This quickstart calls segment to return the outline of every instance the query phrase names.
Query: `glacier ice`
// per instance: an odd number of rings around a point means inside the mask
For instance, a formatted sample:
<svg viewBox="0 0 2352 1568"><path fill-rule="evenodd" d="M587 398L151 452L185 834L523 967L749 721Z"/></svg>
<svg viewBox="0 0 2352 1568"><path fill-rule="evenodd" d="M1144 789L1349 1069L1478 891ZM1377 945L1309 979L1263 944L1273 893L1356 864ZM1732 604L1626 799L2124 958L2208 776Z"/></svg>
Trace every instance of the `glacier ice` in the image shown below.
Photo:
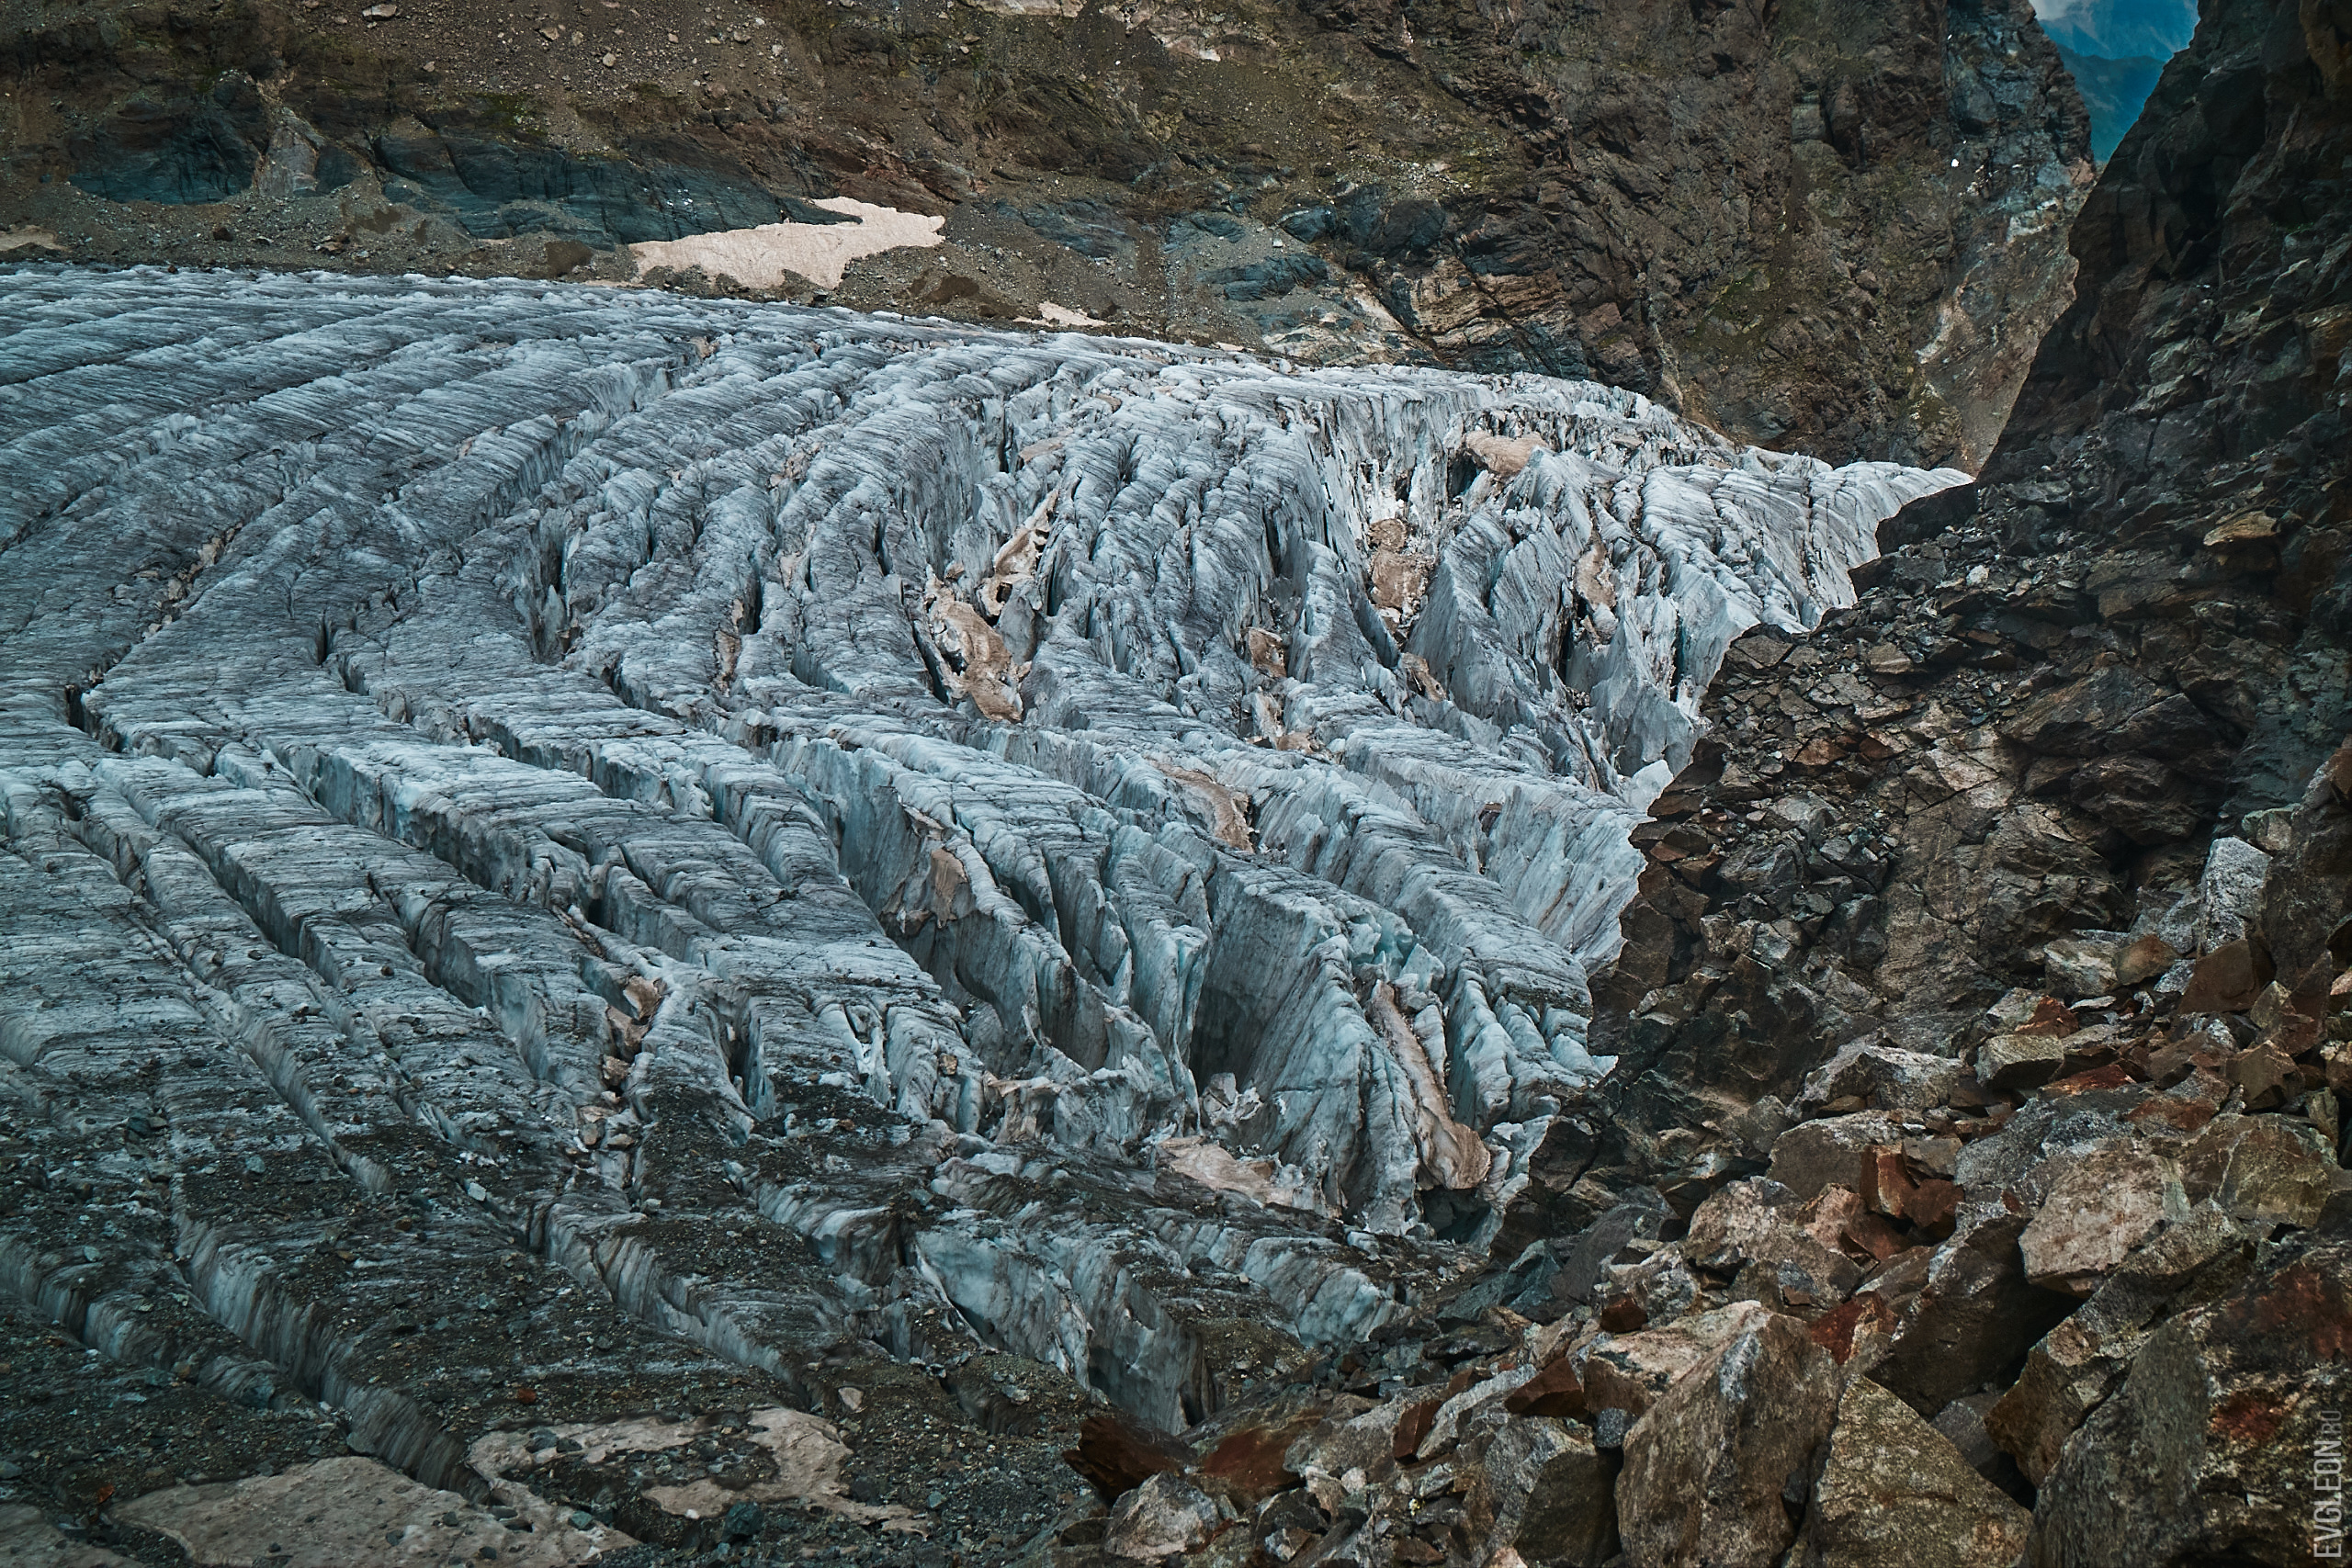
<svg viewBox="0 0 2352 1568"><path fill-rule="evenodd" d="M1405 1310L1418 1269L1453 1267L1490 1234L1546 1126L1610 1067L1586 1049L1589 967L1608 958L1641 861L1626 832L1693 744L1699 699L1731 637L1758 621L1803 629L1842 604L1883 516L1962 476L1741 449L1634 394L1589 383L1396 368L1314 369L1195 347L545 285L28 269L0 275L0 819L6 832L0 1085L29 1104L54 1086L163 1104L189 1158L225 1157L253 1117L378 1191L422 1159L460 1158L481 1235L520 1240L636 1320L785 1374L806 1344L861 1337L922 1361L978 1343L1043 1360L1172 1426L1218 1400L1204 1344L1339 1342ZM286 1339L304 1288L226 1211L180 1224L206 1308L254 1349L380 1413L385 1451L430 1481L450 1441L339 1367L356 1351ZM713 1261L691 1239L733 1206L795 1232L822 1266L787 1280ZM873 1134L863 1159L788 1160L813 1127ZM67 1299L36 1259L0 1269L26 1301Z"/></svg>

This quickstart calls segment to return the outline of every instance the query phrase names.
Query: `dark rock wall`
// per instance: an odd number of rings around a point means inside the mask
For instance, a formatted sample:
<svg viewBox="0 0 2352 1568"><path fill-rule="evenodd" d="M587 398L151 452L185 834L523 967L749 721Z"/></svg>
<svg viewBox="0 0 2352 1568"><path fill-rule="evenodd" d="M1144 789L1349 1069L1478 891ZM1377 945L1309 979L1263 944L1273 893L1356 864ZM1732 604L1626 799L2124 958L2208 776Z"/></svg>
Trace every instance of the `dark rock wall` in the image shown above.
<svg viewBox="0 0 2352 1568"><path fill-rule="evenodd" d="M2081 266L2076 299L2046 341L1986 476L2028 537L2061 531L2097 544L2112 572L2174 574L2177 587L2125 600L2098 583L2102 619L2130 629L2132 662L2206 687L2199 701L2250 737L2233 768L2225 817L2282 803L2342 735L2346 619L2346 348L2352 348L2352 198L2343 171L2352 143L2352 6L2313 4L2210 6L2197 45L2174 60L2142 120L2118 151L2069 240Z"/></svg>
<svg viewBox="0 0 2352 1568"><path fill-rule="evenodd" d="M2352 207L2341 172L2352 145L2352 6L2211 2L2074 228L2077 299L2048 337L1981 483L1916 503L1885 525L1859 604L1800 641L1753 632L1733 646L1704 711L1711 732L1634 837L1649 858L1616 968L1596 979L1596 1043L1621 1059L1589 1119L1555 1129L1517 1235L1574 1235L1641 1190L1702 1222L1752 1176L1806 1198L1829 1173L1936 1252L1909 1283L1885 1241L1833 1334L1892 1332L1871 1374L1949 1434L1984 1442L1983 1470L2036 1506L2034 1563L2301 1561L2290 1451L2313 1430L2342 1319L2323 1199L2346 1189L2341 1108L2347 901L2343 879L2352 492L2344 408L2352 335ZM2171 1142L2213 1112L2299 1167L2307 1201L2250 1210L2273 1237L2259 1253L2215 1252L2166 1216L2135 1232L2118 1191L2162 1192L2166 1161L2206 1157ZM2050 1260L2060 1235L2107 1237L2147 1280L2066 1316L2088 1282ZM2204 1393L2236 1362L2262 1363L2267 1447ZM2122 1163L2072 1179L2033 1163L2061 1147ZM2275 1363L2247 1337L2267 1312L2278 1322ZM1928 1145L1948 1133L1965 1149L1953 1165ZM1985 1230L1997 1200L2024 1231Z"/></svg>
<svg viewBox="0 0 2352 1568"><path fill-rule="evenodd" d="M1838 1041L1882 1028L1910 1048L1948 1053L1971 1043L1983 1010L2012 986L2043 981L2050 943L2077 932L2148 929L2199 881L2215 832L2258 838L2247 817L2290 803L2346 728L2345 349L2352 344L2352 252L2340 164L2351 141L2340 64L2345 23L2325 6L2217 6L2102 178L2074 233L2079 298L2047 340L1983 484L1916 504L1887 525L1860 604L1797 648L1758 633L1736 645L1706 710L1714 733L1655 809L1645 894L1624 917L1627 944L1606 998L1644 1074L1619 1072L1623 1094L1657 1097L1636 1124L1690 1124L1699 1086L1728 1085L1738 1100L1779 1093ZM1766 953L1743 932L1780 930Z"/></svg>
<svg viewBox="0 0 2352 1568"><path fill-rule="evenodd" d="M671 0L621 13L559 5L533 20L424 0L385 20L242 0L198 14L117 3L76 9L0 3L0 60L26 87L0 109L0 221L39 227L80 258L434 271L630 274L618 245L811 216L805 199L845 196L950 217L948 250L854 273L840 300L1011 318L1050 299L1154 334L1263 343L1303 359L1391 359L1605 378L1773 447L1974 468L1989 450L2036 340L2066 299L2065 224L2091 178L2086 114L2025 0L1745 0L1659 7L1623 0L1543 0L1502 13L1453 0L1062 16L988 9L752 6L728 23Z"/></svg>

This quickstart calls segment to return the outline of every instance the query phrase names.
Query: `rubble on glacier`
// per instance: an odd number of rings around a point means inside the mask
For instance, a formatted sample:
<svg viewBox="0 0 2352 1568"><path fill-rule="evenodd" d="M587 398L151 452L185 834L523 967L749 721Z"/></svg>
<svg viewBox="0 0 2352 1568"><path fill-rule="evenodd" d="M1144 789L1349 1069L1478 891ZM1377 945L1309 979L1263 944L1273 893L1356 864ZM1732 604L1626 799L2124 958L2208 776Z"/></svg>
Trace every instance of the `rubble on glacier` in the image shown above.
<svg viewBox="0 0 2352 1568"><path fill-rule="evenodd" d="M9 931L0 1039L13 1208L0 1256L27 1370L86 1348L139 1463L87 1459L32 1405L9 1487L52 1498L220 1482L356 1450L481 1503L492 1495L469 1450L487 1435L667 1419L678 1447L550 1452L503 1481L652 1543L726 1542L696 1487L781 1497L753 1417L786 1404L836 1423L858 1508L905 1510L904 1553L997 1551L1069 1483L1055 1455L1105 1400L1161 1428L1186 1427L1404 1317L1476 1263L1558 1117L1598 1082L1587 984L1643 863L1625 834L1691 748L1698 701L1731 638L1759 620L1794 632L1842 604L1882 517L1957 477L1742 451L1620 390L1542 378L1298 370L1209 351L558 288L32 270L7 275L0 388L15 599L0 626L0 791ZM993 1458L978 1491L879 1480L961 1463L980 1431ZM1566 1475L1566 1437L1523 1462Z"/></svg>

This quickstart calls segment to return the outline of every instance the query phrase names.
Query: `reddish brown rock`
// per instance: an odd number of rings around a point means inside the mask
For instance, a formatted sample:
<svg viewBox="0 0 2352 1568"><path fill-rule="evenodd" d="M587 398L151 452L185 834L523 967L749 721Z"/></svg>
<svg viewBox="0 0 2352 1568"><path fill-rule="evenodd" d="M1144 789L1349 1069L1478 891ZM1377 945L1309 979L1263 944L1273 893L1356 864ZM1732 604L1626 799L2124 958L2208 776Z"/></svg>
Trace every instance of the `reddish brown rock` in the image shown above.
<svg viewBox="0 0 2352 1568"><path fill-rule="evenodd" d="M2272 1110L2301 1095L2306 1083L2292 1056L2273 1039L2264 1038L2229 1060L2223 1070L2225 1077L2242 1092L2244 1108L2255 1111Z"/></svg>
<svg viewBox="0 0 2352 1568"><path fill-rule="evenodd" d="M1203 1477L1211 1477L1229 1487L1234 1495L1253 1504L1298 1483L1299 1477L1288 1469L1283 1460L1288 1448L1313 1425L1311 1418L1272 1426L1250 1425L1226 1438L1202 1458L1197 1471Z"/></svg>
<svg viewBox="0 0 2352 1568"><path fill-rule="evenodd" d="M2314 1459L2323 1433L2323 1412L2340 1412L2352 1395L2352 1242L2293 1249L2223 1300L2164 1325L2141 1349L2120 1387L2069 1443L2039 1495L2030 1559L2036 1568L2180 1568L2220 1562L2285 1564L2311 1562Z"/></svg>
<svg viewBox="0 0 2352 1568"><path fill-rule="evenodd" d="M1182 1470L1193 1461L1193 1452L1179 1439L1116 1411L1087 1416L1080 1425L1078 1445L1062 1455L1065 1461L1092 1485L1105 1502L1114 1501L1153 1474Z"/></svg>
<svg viewBox="0 0 2352 1568"><path fill-rule="evenodd" d="M2267 958L2245 938L2222 944L2198 961L2179 1006L2184 1012L2243 1012L2251 1008L2272 976Z"/></svg>
<svg viewBox="0 0 2352 1568"><path fill-rule="evenodd" d="M1841 1365L1850 1359L1859 1346L1873 1337L1884 1337L1892 1333L1901 1320L1898 1312L1886 1297L1871 1292L1855 1296L1815 1320L1809 1327L1808 1336L1817 1345L1829 1351Z"/></svg>
<svg viewBox="0 0 2352 1568"><path fill-rule="evenodd" d="M1600 1327L1609 1333L1621 1334L1640 1330L1647 1321L1647 1313L1638 1303L1625 1297L1619 1297L1610 1302L1600 1314L1597 1320Z"/></svg>
<svg viewBox="0 0 2352 1568"><path fill-rule="evenodd" d="M1853 1378L1846 1387L1805 1522L1803 1562L1809 1568L2010 1568L2026 1544L2030 1520L2028 1513L1975 1472L1949 1440L1897 1398L1866 1378Z"/></svg>
<svg viewBox="0 0 2352 1568"><path fill-rule="evenodd" d="M1510 1414L1554 1417L1579 1417L1586 1414L1585 1391L1573 1362L1564 1355L1542 1370L1536 1376L1505 1397L1504 1407Z"/></svg>
<svg viewBox="0 0 2352 1568"><path fill-rule="evenodd" d="M1770 1316L1736 1337L1668 1388L1626 1435L1625 1467L1616 1487L1619 1524L1630 1558L1648 1568L1770 1568L1794 1540L1795 1525L1784 1497L1807 1480L1836 1413L1838 1393L1835 1360L1791 1318Z"/></svg>
<svg viewBox="0 0 2352 1568"><path fill-rule="evenodd" d="M1917 1185L1909 1175L1899 1146L1875 1146L1863 1151L1860 1162L1857 1188L1865 1207L1871 1212L1901 1219Z"/></svg>
<svg viewBox="0 0 2352 1568"><path fill-rule="evenodd" d="M1390 1452L1398 1461L1410 1459L1426 1438L1443 1402L1442 1398L1429 1398L1416 1401L1408 1405L1395 1422Z"/></svg>

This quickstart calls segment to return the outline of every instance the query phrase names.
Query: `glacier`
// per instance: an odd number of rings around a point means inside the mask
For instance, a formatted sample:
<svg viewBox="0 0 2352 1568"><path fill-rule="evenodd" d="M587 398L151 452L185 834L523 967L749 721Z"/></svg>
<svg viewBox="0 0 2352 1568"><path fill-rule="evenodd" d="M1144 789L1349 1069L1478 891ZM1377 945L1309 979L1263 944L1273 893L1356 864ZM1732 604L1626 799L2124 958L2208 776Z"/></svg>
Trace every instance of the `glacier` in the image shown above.
<svg viewBox="0 0 2352 1568"><path fill-rule="evenodd" d="M1626 834L1696 741L1699 702L1731 637L1759 621L1799 631L1848 604L1880 520L1964 475L1761 452L1599 383L1385 367L1309 369L1220 349L545 284L21 267L0 275L0 1099L69 1160L80 1139L148 1126L175 1172L424 1195L370 1285L325 1286L297 1265L298 1221L186 1180L147 1229L65 1255L0 1221L0 1288L118 1359L194 1362L220 1388L274 1376L345 1407L379 1451L433 1485L463 1474L465 1440L427 1384L387 1374L435 1332L346 1301L502 1270L516 1249L605 1318L792 1381L834 1343L935 1367L984 1348L1043 1362L1163 1427L1183 1427L1287 1353L1358 1338L1477 1260L1553 1121L1584 1101L1611 1063L1588 1050L1589 990L1644 863ZM791 1269L742 1251L762 1226L794 1238Z"/></svg>

